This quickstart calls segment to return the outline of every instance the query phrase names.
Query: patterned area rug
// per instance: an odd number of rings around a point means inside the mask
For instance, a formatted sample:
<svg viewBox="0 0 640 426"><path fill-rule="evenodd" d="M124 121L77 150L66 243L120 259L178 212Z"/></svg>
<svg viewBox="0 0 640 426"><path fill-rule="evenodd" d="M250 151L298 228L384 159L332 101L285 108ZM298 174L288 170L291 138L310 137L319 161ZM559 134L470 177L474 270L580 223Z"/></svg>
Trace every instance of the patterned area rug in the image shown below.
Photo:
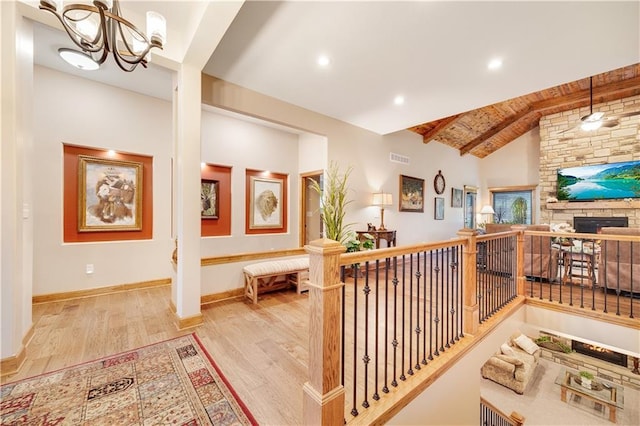
<svg viewBox="0 0 640 426"><path fill-rule="evenodd" d="M239 399L195 334L191 334L102 359L0 386L0 424L60 425L257 425L256 421L246 407Z"/></svg>

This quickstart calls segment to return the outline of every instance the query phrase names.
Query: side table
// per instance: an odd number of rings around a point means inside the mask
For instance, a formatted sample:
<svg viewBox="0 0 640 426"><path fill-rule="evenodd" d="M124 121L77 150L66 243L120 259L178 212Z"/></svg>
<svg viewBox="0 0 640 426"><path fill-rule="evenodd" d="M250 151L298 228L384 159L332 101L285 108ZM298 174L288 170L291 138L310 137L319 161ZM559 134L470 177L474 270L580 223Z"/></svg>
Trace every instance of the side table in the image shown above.
<svg viewBox="0 0 640 426"><path fill-rule="evenodd" d="M364 238L362 235L367 233L373 236L375 241L375 248L378 249L380 248L380 240L385 240L387 244L387 247L396 246L396 230L378 230L374 231L356 231L359 240L362 240Z"/></svg>

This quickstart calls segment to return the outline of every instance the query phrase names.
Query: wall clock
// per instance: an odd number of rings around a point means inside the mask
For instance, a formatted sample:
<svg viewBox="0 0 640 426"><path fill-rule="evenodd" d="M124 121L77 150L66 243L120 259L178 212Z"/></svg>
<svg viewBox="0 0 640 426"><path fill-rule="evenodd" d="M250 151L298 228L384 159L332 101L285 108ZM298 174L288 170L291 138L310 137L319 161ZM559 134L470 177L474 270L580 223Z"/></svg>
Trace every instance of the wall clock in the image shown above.
<svg viewBox="0 0 640 426"><path fill-rule="evenodd" d="M441 170L439 170L437 175L435 176L434 181L434 188L436 193L439 194L443 194L444 191L446 186L445 179L441 172Z"/></svg>

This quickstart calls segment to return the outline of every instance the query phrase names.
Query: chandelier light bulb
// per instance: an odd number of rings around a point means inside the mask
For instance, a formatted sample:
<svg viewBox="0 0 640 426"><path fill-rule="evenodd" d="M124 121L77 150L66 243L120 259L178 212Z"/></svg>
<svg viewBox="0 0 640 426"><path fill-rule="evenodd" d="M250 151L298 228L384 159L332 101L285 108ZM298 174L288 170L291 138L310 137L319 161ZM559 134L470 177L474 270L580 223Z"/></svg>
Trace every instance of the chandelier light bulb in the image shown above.
<svg viewBox="0 0 640 426"><path fill-rule="evenodd" d="M160 14L152 11L147 11L147 36L151 44L158 44L159 46L163 46L166 40L166 21L164 17Z"/></svg>
<svg viewBox="0 0 640 426"><path fill-rule="evenodd" d="M78 21L76 28L82 35L89 39L95 39L99 28L99 24L90 18L87 18L82 20Z"/></svg>

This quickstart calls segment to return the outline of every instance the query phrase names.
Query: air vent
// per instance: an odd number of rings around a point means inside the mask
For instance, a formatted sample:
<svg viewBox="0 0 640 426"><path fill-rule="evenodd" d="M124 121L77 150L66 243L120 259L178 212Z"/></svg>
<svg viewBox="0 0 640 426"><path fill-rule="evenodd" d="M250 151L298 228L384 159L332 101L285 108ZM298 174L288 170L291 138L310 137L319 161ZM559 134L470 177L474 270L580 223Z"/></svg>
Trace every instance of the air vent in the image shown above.
<svg viewBox="0 0 640 426"><path fill-rule="evenodd" d="M392 162L409 165L410 161L409 157L395 153L391 152L389 158L391 162Z"/></svg>

